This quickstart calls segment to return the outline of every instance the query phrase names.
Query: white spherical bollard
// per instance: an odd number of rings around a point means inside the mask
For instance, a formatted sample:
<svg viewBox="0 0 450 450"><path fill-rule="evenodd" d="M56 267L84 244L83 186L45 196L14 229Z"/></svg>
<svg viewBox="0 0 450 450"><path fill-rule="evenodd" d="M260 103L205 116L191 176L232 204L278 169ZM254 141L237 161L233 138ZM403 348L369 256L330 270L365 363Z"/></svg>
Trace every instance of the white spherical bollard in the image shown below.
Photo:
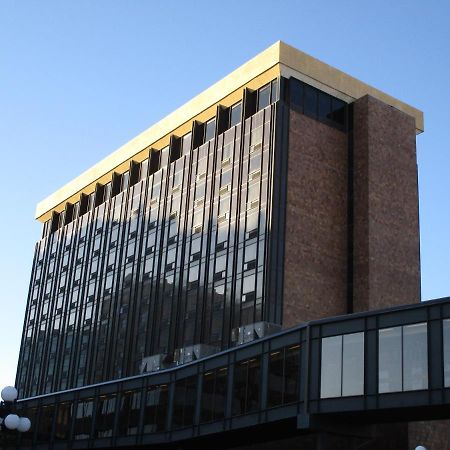
<svg viewBox="0 0 450 450"><path fill-rule="evenodd" d="M18 415L14 414L8 414L4 420L4 423L7 429L11 430L15 430L19 426L20 420Z"/></svg>
<svg viewBox="0 0 450 450"><path fill-rule="evenodd" d="M414 449L417 450L426 450L426 447L425 447L421 445L418 446Z"/></svg>
<svg viewBox="0 0 450 450"><path fill-rule="evenodd" d="M7 386L2 389L1 394L2 399L6 402L13 402L17 399L18 393L15 387L11 386Z"/></svg>
<svg viewBox="0 0 450 450"><path fill-rule="evenodd" d="M29 418L25 417L20 417L18 427L17 425L17 430L20 432L26 432L30 430L31 426L31 422Z"/></svg>

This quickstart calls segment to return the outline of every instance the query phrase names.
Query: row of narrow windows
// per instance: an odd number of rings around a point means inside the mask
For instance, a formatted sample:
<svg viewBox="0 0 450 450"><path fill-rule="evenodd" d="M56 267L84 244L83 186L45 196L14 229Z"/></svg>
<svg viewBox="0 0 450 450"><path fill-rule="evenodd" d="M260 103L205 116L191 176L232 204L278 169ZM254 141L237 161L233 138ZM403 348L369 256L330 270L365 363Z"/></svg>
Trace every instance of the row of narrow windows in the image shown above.
<svg viewBox="0 0 450 450"><path fill-rule="evenodd" d="M105 394L95 397L83 397L83 392L77 402L63 401L36 408L28 408L26 412L34 424L33 430L36 443L54 441L129 436L179 429L192 426L196 422L203 424L219 421L230 415L235 417L257 411L261 408L264 389L266 408L273 408L298 402L300 363L300 346L296 344L272 350L264 356L260 355L234 362L232 371L230 366L222 366L166 383L156 384ZM263 357L267 359L268 383L262 386ZM31 444L33 433L29 433L25 438ZM228 412L227 400L230 396L231 408Z"/></svg>
<svg viewBox="0 0 450 450"><path fill-rule="evenodd" d="M388 393L429 389L428 371L428 327L426 322L408 325L379 329L378 334L378 393ZM359 332L323 338L321 345L321 398L328 398L345 396L364 395L365 341L364 332ZM450 387L450 319L445 319L443 323L443 343L444 387Z"/></svg>
<svg viewBox="0 0 450 450"><path fill-rule="evenodd" d="M28 325L19 378L22 392L39 393L47 392L137 373L143 357L166 352L170 349L201 343L221 348L230 346L230 329L263 320L267 316L274 317L274 308L265 305L264 276L267 247L265 243L266 221L270 211L268 203L268 178L273 140L273 119L277 106L273 103L246 120L243 133L239 124L218 137L217 142L210 141L182 157L168 168L148 177L37 244L33 285L29 298ZM85 357L77 352L66 354L66 349L81 348L84 338L89 339L81 353L87 354L89 363L84 363ZM115 339L100 341L100 332L109 329ZM135 344L125 357L122 349L131 338ZM113 318L120 314L120 326ZM170 329L164 324L178 322Z"/></svg>
<svg viewBox="0 0 450 450"><path fill-rule="evenodd" d="M103 185L98 183L94 192L88 195L82 193L78 202L73 204L67 203L65 209L60 213L54 212L51 219L44 223L42 237L46 237L51 233L73 221L111 198L161 169L176 161L182 156L188 154L193 149L215 138L216 134L221 134L250 116L266 107L278 99L278 80L274 80L255 91L245 90L244 95L244 100L226 108L219 105L217 115L203 123L194 120L191 132L179 137L172 135L168 146L159 151L151 150L148 158L139 163L135 161L131 161L129 170L121 174L114 173L110 182Z"/></svg>
<svg viewBox="0 0 450 450"><path fill-rule="evenodd" d="M73 204L67 203L64 211L60 213L54 212L51 219L44 223L42 238L46 236L83 215L97 206L148 176L167 166L192 150L207 142L259 111L278 100L280 93L278 80L274 80L256 91L244 90L243 100L227 108L219 105L215 116L203 123L194 120L192 131L181 137L172 135L168 146L159 151L151 150L148 158L140 163L132 160L129 170L121 174L114 173L110 182L104 185L97 184L95 192L88 195L81 193L79 201ZM283 96L292 108L308 116L343 130L348 127L347 106L346 102L292 77L287 81L287 89L283 90Z"/></svg>
<svg viewBox="0 0 450 450"><path fill-rule="evenodd" d="M287 94L287 100L293 109L301 113L335 127L344 130L346 129L348 120L347 115L347 105L344 101L322 91L301 81L291 77L289 80L289 88Z"/></svg>
<svg viewBox="0 0 450 450"><path fill-rule="evenodd" d="M198 373L180 378L174 377L167 381L161 379L156 385L151 377L140 386L127 387L126 381L102 394L90 390L85 393L81 390L77 402L62 398L41 407L25 408L34 425L34 442L47 442L51 440L80 440L94 438L127 436L181 429L197 424L209 423L258 411L262 408L271 408L298 402L300 398L300 345L292 344L284 347L271 349L268 353L257 354L238 361L230 359L230 365L208 368L205 363ZM428 389L428 322L378 329L378 394ZM365 378L364 369L369 367L364 353L365 341L365 332L360 332L321 338L320 399L365 395ZM450 387L450 319L444 319L442 323L444 387ZM266 383L262 382L264 370L267 370ZM33 440L32 432L26 438Z"/></svg>

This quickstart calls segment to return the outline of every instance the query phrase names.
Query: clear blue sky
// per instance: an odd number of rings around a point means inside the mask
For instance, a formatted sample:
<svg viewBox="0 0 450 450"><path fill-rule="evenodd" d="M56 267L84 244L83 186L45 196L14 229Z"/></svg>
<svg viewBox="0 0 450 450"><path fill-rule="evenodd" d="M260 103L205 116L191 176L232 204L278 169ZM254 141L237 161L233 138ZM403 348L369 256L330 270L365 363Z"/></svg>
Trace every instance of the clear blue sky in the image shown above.
<svg viewBox="0 0 450 450"><path fill-rule="evenodd" d="M409 0L355 1L191 1L98 0L34 1L0 0L0 148L3 190L0 227L0 387L14 380L34 246L41 228L33 219L36 203L253 56L280 39L424 111L426 132L417 138L419 174L421 230L422 297L426 299L450 295L450 57L450 2Z"/></svg>

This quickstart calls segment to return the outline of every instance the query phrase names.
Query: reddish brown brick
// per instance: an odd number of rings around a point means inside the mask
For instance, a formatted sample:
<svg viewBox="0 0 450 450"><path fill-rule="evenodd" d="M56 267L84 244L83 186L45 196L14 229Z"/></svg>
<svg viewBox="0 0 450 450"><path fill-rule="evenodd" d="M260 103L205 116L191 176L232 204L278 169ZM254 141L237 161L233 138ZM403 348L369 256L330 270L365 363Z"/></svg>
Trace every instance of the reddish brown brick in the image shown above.
<svg viewBox="0 0 450 450"><path fill-rule="evenodd" d="M298 323L323 317L346 313L347 281L347 137L345 133L302 115L291 110L289 141L287 191L286 234L284 287L283 326L288 327Z"/></svg>
<svg viewBox="0 0 450 450"><path fill-rule="evenodd" d="M444 421L438 421L416 422L409 424L409 447L412 449L419 445L425 446L427 450L450 450L450 420L446 420Z"/></svg>
<svg viewBox="0 0 450 450"><path fill-rule="evenodd" d="M354 311L361 311L412 303L420 300L418 197L414 118L370 96L365 96L354 103Z"/></svg>

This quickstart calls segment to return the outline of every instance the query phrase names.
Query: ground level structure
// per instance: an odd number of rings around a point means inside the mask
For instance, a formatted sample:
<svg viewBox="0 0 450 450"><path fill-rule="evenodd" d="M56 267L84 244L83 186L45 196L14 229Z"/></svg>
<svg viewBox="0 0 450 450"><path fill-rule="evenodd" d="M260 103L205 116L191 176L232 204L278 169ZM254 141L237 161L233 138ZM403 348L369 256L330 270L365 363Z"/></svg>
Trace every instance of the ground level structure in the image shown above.
<svg viewBox="0 0 450 450"><path fill-rule="evenodd" d="M34 430L23 437L17 448L52 448L59 449L82 448L155 448L163 447L184 448L207 446L222 448L241 447L245 444L255 448L290 448L295 441L303 448L356 448L364 443L364 448L376 448L383 442L390 448L408 448L407 422L447 418L450 405L450 298L412 305L330 318L304 324L176 368L22 400L17 405L19 412L32 418Z"/></svg>

